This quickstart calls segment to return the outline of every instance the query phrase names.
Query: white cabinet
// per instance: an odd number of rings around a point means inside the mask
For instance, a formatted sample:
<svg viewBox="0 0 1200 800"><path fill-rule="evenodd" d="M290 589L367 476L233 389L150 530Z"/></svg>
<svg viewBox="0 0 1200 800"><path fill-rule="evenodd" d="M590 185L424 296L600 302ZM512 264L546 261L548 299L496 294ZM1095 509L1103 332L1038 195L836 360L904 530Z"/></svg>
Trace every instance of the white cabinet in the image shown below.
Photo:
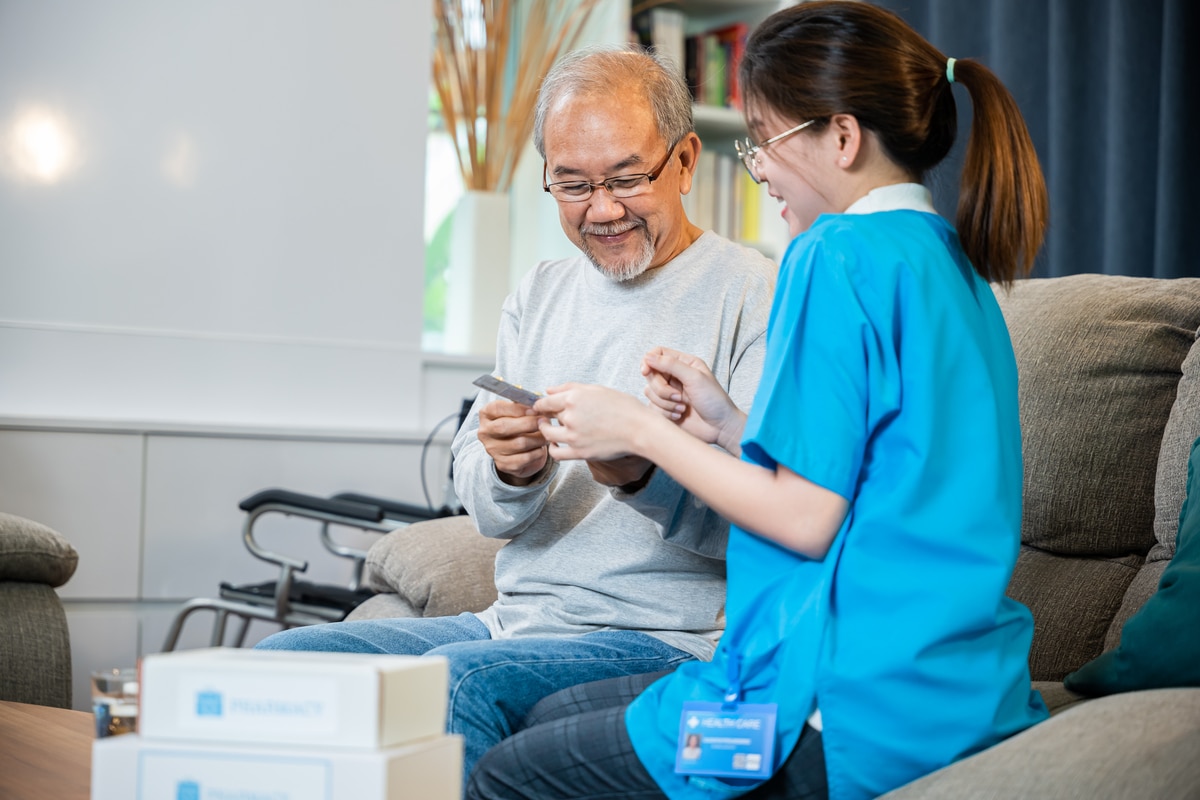
<svg viewBox="0 0 1200 800"><path fill-rule="evenodd" d="M278 568L254 558L242 543L240 500L261 489L277 487L323 494L352 490L415 503L425 502L421 479L422 461L431 503L440 506L448 473L451 426L444 427L421 459L426 436L323 434L278 431L165 429L90 423L24 424L0 420L0 510L42 522L59 531L79 551L78 571L58 592L64 602L72 643L74 707L88 709L88 674L95 669L135 665L139 655L160 651L168 625L185 598L216 595L221 581L246 582L272 580ZM311 561L306 580L339 581L349 579L349 563L325 552L318 541L319 527L308 521L268 514L256 527L256 536L264 547ZM212 615L195 614L184 631L179 647L206 646ZM361 548L369 547L377 535L341 529L333 534L341 542ZM251 627L250 643L277 629L259 622Z"/></svg>
<svg viewBox="0 0 1200 800"><path fill-rule="evenodd" d="M140 437L107 433L19 430L0 430L0 510L40 522L60 532L79 551L79 565L71 580L57 591L65 599L105 600L136 597L140 570L142 442Z"/></svg>
<svg viewBox="0 0 1200 800"><path fill-rule="evenodd" d="M220 580L241 583L272 579L278 567L252 557L240 537L245 514L238 508L239 501L265 488L282 488L323 495L350 490L415 503L423 502L419 473L419 447L374 442L155 436L147 441L143 562L141 597L148 600L177 600L216 593ZM311 564L303 579L321 582L344 582L350 578L350 562L326 554L318 539L319 525L310 521L273 514L263 517L255 526L255 538L265 549L305 559ZM335 534L340 542L363 550L379 538L375 534L347 531ZM447 472L429 476L438 498Z"/></svg>

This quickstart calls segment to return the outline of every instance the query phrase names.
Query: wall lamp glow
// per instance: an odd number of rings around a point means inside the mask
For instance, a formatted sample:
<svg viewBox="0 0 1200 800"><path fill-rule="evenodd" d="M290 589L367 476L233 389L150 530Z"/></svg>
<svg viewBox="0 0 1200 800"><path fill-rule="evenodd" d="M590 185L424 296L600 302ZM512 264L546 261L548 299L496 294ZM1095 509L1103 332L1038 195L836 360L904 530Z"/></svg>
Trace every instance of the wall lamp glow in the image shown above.
<svg viewBox="0 0 1200 800"><path fill-rule="evenodd" d="M19 113L2 140L5 165L16 177L46 184L58 182L81 163L79 148L69 126L61 116L43 108L33 108Z"/></svg>

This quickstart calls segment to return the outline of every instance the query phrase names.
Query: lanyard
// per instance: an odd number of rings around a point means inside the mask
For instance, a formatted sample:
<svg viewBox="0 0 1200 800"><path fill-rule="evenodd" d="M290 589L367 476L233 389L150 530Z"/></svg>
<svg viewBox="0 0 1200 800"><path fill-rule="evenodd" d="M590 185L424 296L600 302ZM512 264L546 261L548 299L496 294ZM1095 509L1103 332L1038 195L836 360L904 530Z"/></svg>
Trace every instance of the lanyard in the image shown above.
<svg viewBox="0 0 1200 800"><path fill-rule="evenodd" d="M725 692L722 708L726 710L735 710L741 698L742 692L740 680L740 669L741 657L740 653L730 652L727 657L727 688Z"/></svg>
<svg viewBox="0 0 1200 800"><path fill-rule="evenodd" d="M689 776L712 776L736 779L743 785L748 781L759 781L771 777L775 760L774 748L778 707L773 703L742 703L742 688L740 676L741 654L726 651L727 686L721 703L705 701L683 701L675 757L675 774Z"/></svg>

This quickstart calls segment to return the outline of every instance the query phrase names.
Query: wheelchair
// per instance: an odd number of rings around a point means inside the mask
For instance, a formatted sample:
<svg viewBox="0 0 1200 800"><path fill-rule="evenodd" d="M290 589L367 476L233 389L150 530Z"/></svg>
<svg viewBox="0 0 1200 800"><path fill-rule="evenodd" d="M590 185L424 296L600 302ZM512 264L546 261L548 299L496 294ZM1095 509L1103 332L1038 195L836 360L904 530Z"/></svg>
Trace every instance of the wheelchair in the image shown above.
<svg viewBox="0 0 1200 800"><path fill-rule="evenodd" d="M171 622L161 652L174 651L186 622L195 612L210 611L214 614L209 646L224 646L230 617L238 622L230 643L234 648L243 646L251 621L262 620L279 624L282 629L343 620L357 606L373 595L373 591L362 584L367 551L340 544L331 533L331 527L338 526L385 534L414 523L466 513L451 493L450 502L436 509L430 503L420 505L352 492L343 492L327 497L271 487L241 500L238 507L247 514L242 527L242 542L254 557L278 567L275 579L249 584L220 583L218 596L194 598L185 602ZM351 578L347 585L324 584L297 579L308 567L309 562L265 549L255 538L254 523L270 513L313 520L320 523L320 542L328 553L353 561ZM429 435L422 450L422 465L429 445L439 429L457 415L460 428L473 402L465 398L459 412L442 420Z"/></svg>

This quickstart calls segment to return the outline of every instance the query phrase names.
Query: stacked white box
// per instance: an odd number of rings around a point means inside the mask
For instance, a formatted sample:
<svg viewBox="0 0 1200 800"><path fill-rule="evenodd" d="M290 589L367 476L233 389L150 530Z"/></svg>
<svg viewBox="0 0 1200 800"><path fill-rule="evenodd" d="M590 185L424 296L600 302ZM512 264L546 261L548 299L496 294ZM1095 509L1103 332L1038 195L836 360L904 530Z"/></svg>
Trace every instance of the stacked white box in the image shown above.
<svg viewBox="0 0 1200 800"><path fill-rule="evenodd" d="M442 736L382 750L320 750L312 747L224 746L214 744L147 740L134 733L95 740L93 748L91 800L212 800L219 798L271 800L461 800L462 743L459 736Z"/></svg>
<svg viewBox="0 0 1200 800"><path fill-rule="evenodd" d="M148 656L142 661L139 733L96 740L93 749L92 800L163 797L173 800L203 800L210 797L269 797L273 800L387 800L402 797L455 800L461 796L462 738L444 735L448 670L445 658L261 651L227 648L211 648Z"/></svg>
<svg viewBox="0 0 1200 800"><path fill-rule="evenodd" d="M445 658L429 657L263 651L234 648L211 648L147 656L142 663L139 732L143 738L202 741L316 745L321 747L380 748L441 734L445 731L448 676Z"/></svg>

